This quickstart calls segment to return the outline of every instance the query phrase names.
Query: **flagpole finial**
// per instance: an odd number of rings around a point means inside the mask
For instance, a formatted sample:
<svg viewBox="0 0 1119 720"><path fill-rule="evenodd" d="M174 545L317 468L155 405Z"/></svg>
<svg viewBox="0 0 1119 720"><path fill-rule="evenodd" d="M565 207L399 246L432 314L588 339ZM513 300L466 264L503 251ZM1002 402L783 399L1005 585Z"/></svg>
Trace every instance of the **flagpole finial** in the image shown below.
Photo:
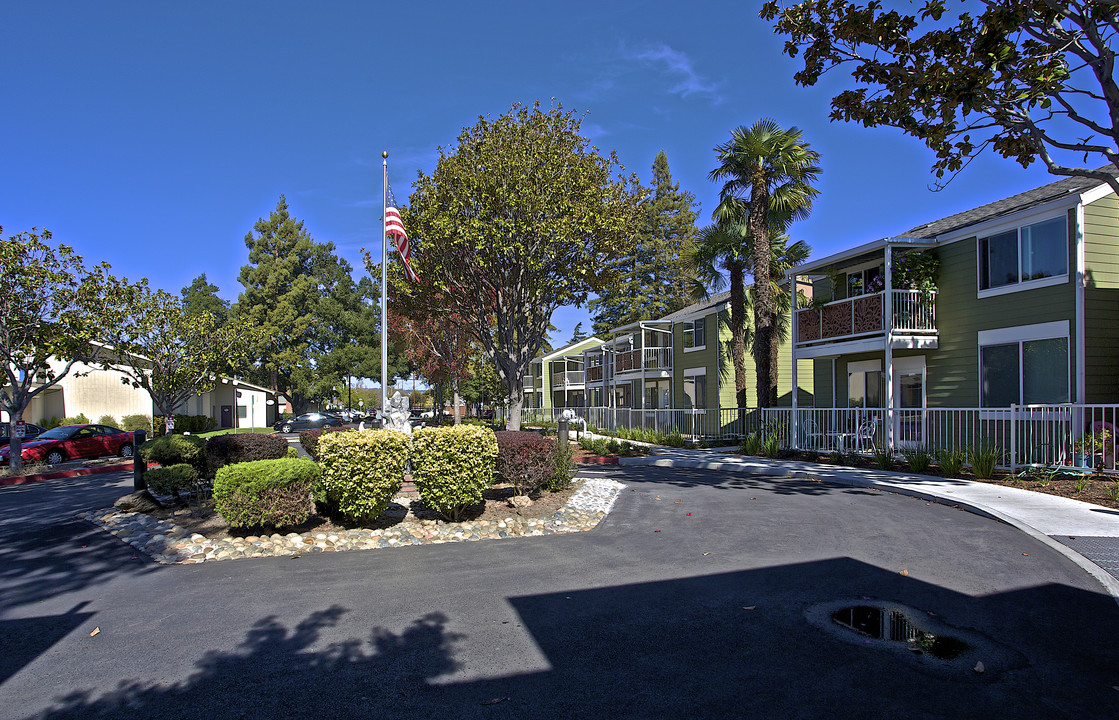
<svg viewBox="0 0 1119 720"><path fill-rule="evenodd" d="M388 153L387 151L383 151L382 153L382 157L386 159L387 159L388 155Z"/></svg>

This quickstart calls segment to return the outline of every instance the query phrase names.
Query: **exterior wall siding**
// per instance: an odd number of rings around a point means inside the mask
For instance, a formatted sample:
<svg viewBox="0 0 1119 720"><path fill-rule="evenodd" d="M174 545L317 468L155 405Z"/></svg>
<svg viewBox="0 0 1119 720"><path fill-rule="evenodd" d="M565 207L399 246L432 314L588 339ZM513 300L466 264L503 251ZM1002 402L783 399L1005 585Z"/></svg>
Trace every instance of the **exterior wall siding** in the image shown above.
<svg viewBox="0 0 1119 720"><path fill-rule="evenodd" d="M992 297L978 298L978 270L977 237L941 246L936 315L939 334L938 349L927 354L927 402L929 407L977 407L980 401L978 331L1055 321L1066 320L1070 323L1070 364L1075 369L1075 291L1071 272L1069 282L1053 286L1008 293ZM1076 267L1074 254L1075 215L1070 212L1070 270Z"/></svg>
<svg viewBox="0 0 1119 720"><path fill-rule="evenodd" d="M1085 403L1109 403L1119 401L1119 301L1119 202L1115 195L1109 195L1084 207L1084 232L1086 277L1085 300Z"/></svg>

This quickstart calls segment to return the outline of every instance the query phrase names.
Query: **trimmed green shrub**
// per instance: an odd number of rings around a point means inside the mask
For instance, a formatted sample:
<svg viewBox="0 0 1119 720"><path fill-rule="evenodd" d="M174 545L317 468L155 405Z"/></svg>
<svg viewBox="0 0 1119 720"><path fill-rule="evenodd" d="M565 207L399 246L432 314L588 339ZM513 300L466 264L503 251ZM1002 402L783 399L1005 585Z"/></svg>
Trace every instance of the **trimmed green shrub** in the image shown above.
<svg viewBox="0 0 1119 720"><path fill-rule="evenodd" d="M199 479L199 473L193 465L185 463L167 465L160 468L148 470L144 473L144 479L148 487L152 492L163 495L173 495L179 500L179 493L190 488Z"/></svg>
<svg viewBox="0 0 1119 720"><path fill-rule="evenodd" d="M146 434L152 435L152 421L150 416L142 414L131 414L122 416L120 428L126 431L145 430Z"/></svg>
<svg viewBox="0 0 1119 720"><path fill-rule="evenodd" d="M249 461L226 465L218 470L214 483L215 508L225 521L234 527L268 526L278 528L301 524L309 517L313 509L311 489L321 476L320 468L310 459L277 459Z"/></svg>
<svg viewBox="0 0 1119 720"><path fill-rule="evenodd" d="M77 415L72 417L64 417L59 421L59 425L65 426L66 425L81 425L90 424L90 421L82 412Z"/></svg>
<svg viewBox="0 0 1119 720"><path fill-rule="evenodd" d="M157 463L165 467L182 464L187 464L191 466L200 474L205 474L206 466L206 460L205 453L206 443L203 439L193 436L172 435L159 437L145 442L139 449L141 457L145 462ZM152 471L147 471L146 476Z"/></svg>
<svg viewBox="0 0 1119 720"><path fill-rule="evenodd" d="M494 431L473 426L417 429L413 437L413 479L424 503L450 520L457 521L465 509L481 502L485 490L492 482L498 447Z"/></svg>
<svg viewBox="0 0 1119 720"><path fill-rule="evenodd" d="M211 472L216 472L226 465L270 459L286 459L288 445L285 439L278 436L252 433L248 434L226 434L213 436L206 442L205 449L206 461Z"/></svg>
<svg viewBox="0 0 1119 720"><path fill-rule="evenodd" d="M119 427L119 426L114 416L106 414L97 419L97 424L104 425L112 427Z"/></svg>
<svg viewBox="0 0 1119 720"><path fill-rule="evenodd" d="M569 487L576 471L573 459L573 453L569 443L565 444L557 442L553 443L552 459L552 473L544 485L546 489L553 492L565 490ZM622 442L623 450L628 446L628 442Z"/></svg>
<svg viewBox="0 0 1119 720"><path fill-rule="evenodd" d="M41 419L39 424L46 429L51 429L61 426L61 421L57 416L53 416L49 418L49 419L45 417Z"/></svg>
<svg viewBox="0 0 1119 720"><path fill-rule="evenodd" d="M516 495L529 495L536 492L551 479L555 471L554 458L554 449L556 441L531 432L501 431L495 433L498 449L495 465L496 472L507 482L512 484Z"/></svg>
<svg viewBox="0 0 1119 720"><path fill-rule="evenodd" d="M287 449L287 458L298 458L299 454L297 450L289 445Z"/></svg>
<svg viewBox="0 0 1119 720"><path fill-rule="evenodd" d="M674 428L672 432L665 436L663 442L667 445L672 447L681 448L685 446L686 441L685 437L679 428Z"/></svg>
<svg viewBox="0 0 1119 720"><path fill-rule="evenodd" d="M340 427L331 427L309 430L305 430L300 432L298 437L301 445L311 458L317 461L319 457L317 448L319 440L323 434L330 432L349 431L354 431L354 428Z"/></svg>
<svg viewBox="0 0 1119 720"><path fill-rule="evenodd" d="M407 434L389 430L369 430L343 433L325 433L318 439L317 448L323 475L314 492L344 516L357 519L374 518L384 513L392 499L401 489L404 471L409 453L410 438Z"/></svg>

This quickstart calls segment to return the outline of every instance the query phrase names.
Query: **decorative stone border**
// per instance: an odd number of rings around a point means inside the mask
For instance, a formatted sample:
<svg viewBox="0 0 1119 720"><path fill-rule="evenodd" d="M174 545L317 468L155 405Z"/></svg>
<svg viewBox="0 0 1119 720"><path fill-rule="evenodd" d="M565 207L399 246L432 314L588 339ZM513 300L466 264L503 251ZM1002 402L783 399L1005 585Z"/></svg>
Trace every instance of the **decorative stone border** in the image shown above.
<svg viewBox="0 0 1119 720"><path fill-rule="evenodd" d="M624 485L613 480L590 478L570 497L566 504L549 518L509 518L504 520L449 523L439 520L407 519L389 528L348 530L335 533L295 533L216 539L190 533L177 525L142 513L125 513L113 508L83 513L78 517L96 524L161 564L189 564L239 558L289 556L315 552L336 552L526 536L578 532L592 529L609 513Z"/></svg>

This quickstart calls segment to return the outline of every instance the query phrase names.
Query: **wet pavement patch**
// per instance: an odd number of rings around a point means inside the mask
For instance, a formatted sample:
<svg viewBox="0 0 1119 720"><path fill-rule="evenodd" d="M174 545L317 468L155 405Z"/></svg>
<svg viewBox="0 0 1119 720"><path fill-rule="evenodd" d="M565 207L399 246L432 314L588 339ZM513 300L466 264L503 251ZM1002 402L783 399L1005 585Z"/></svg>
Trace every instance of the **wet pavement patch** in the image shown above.
<svg viewBox="0 0 1119 720"><path fill-rule="evenodd" d="M864 598L858 601L836 601L813 606L804 613L809 622L836 638L874 650L892 653L900 661L914 664L923 671L981 682L994 680L1002 671L1025 666L1025 658L1019 653L974 630L951 626L934 612L920 610L899 604Z"/></svg>

